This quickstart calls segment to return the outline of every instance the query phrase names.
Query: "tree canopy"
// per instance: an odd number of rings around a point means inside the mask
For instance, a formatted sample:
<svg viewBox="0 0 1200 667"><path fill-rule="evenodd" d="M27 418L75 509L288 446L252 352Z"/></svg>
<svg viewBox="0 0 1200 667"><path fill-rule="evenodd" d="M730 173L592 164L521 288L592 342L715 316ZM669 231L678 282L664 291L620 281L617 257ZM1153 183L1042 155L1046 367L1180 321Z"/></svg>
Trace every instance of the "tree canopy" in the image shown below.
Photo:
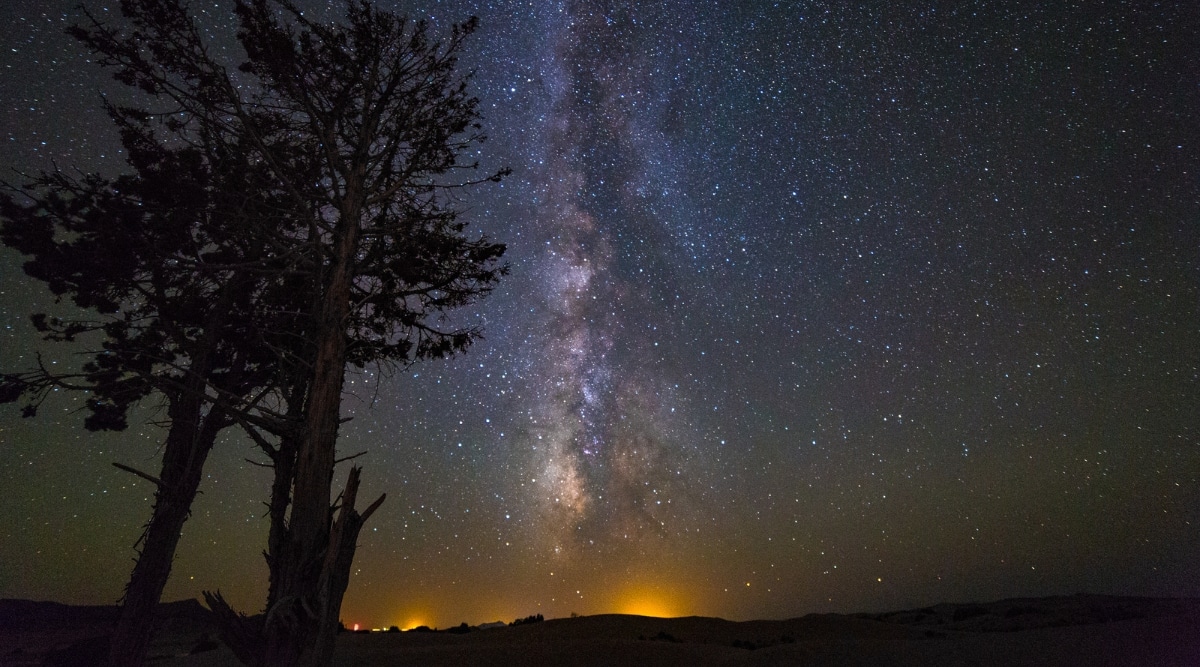
<svg viewBox="0 0 1200 667"><path fill-rule="evenodd" d="M500 179L503 171L472 178L479 164L462 159L483 140L477 99L467 94L469 77L457 72L457 52L476 26L474 19L454 27L447 42L433 40L427 26L361 2L346 2L344 22L329 25L311 21L289 0L238 0L235 5L245 60L234 68L214 58L184 3L177 0L122 1L120 25L93 19L69 30L125 86L137 88L151 101L145 108L104 103L127 152L131 172L120 175L42 173L0 195L3 241L30 257L25 271L96 318L66 321L34 314L34 325L49 340L70 341L92 332L102 341L79 374L56 374L42 367L4 375L0 400L25 399L29 416L52 387L88 391L88 429L123 429L131 406L154 394L166 399L169 426L160 476L138 473L157 484L155 507L126 596L111 660L131 663L148 636L146 613L160 593L206 457L220 429L239 423L271 459L275 472L267 553L271 576L267 623L251 627L225 607L231 637L250 636L234 648L248 664L327 664L358 529L378 502L361 515L353 509L359 471L353 470L335 522L329 505L343 377L347 365L402 365L464 351L480 334L479 329L447 327L444 314L485 296L504 273L503 245L467 234L454 193L469 185Z"/></svg>

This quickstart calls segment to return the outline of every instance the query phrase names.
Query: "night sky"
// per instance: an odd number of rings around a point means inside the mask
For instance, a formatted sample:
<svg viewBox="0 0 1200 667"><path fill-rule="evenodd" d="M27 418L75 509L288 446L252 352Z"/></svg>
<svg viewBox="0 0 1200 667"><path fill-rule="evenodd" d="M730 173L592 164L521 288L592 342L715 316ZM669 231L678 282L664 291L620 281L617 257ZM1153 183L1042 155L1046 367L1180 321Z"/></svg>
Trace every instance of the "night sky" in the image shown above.
<svg viewBox="0 0 1200 667"><path fill-rule="evenodd" d="M365 452L363 498L389 497L363 532L342 615L348 623L404 627L614 612L748 619L905 608L937 603L1074 593L1200 595L1200 57L1200 15L1191 3L891 2L461 2L416 4L440 30L475 13L483 23L463 55L485 115L484 166L515 170L502 184L481 186L463 203L472 229L507 243L512 272L491 297L458 317L486 325L486 337L463 356L394 373L350 375L340 452ZM82 397L63 395L27 421L13 405L0 408L0 596L110 604L120 596L154 489L110 462L157 471L158 411L150 401L127 433L92 435L82 429ZM75 0L0 4L0 166L30 170L59 165L116 172L123 164L115 134L100 109L98 92L119 90L61 30L76 18ZM211 455L165 598L175 599L218 588L237 606L256 612L265 598L265 507L270 473L245 462L262 456L231 428ZM81 361L72 349L38 341L27 316L56 306L45 287L24 277L15 252L0 253L0 369L23 369L39 349L62 368ZM228 2L194 1L219 53L237 62Z"/></svg>

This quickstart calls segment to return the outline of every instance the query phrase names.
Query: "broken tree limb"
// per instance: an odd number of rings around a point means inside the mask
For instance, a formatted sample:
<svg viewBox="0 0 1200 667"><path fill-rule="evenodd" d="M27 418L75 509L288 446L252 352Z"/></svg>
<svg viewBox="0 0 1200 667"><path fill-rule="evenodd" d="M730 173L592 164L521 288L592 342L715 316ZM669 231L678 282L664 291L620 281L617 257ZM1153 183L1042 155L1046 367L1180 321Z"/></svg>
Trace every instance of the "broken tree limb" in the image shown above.
<svg viewBox="0 0 1200 667"><path fill-rule="evenodd" d="M247 616L235 611L224 599L220 592L203 591L203 595L209 608L213 612L222 639L244 665L259 667L263 665L261 650L259 647L264 619L263 615Z"/></svg>
<svg viewBox="0 0 1200 667"><path fill-rule="evenodd" d="M162 488L165 486L161 480L154 476L131 467L117 462L113 462L112 465L117 468L133 474L151 482L155 484L157 487Z"/></svg>
<svg viewBox="0 0 1200 667"><path fill-rule="evenodd" d="M378 508L382 504L386 498L386 493L384 493L361 513L361 522L365 524L365 523L369 518Z"/></svg>
<svg viewBox="0 0 1200 667"><path fill-rule="evenodd" d="M344 462L352 460L362 456L368 453L365 449L364 451L348 456L341 458L335 459L334 465Z"/></svg>
<svg viewBox="0 0 1200 667"><path fill-rule="evenodd" d="M361 468L353 466L350 470L341 498L341 504L330 531L328 546L320 572L317 597L320 606L316 619L317 627L325 631L319 632L312 650L313 664L330 664L343 595L349 583L351 567L360 531L367 518L374 513L386 498L386 494L382 495L361 514L354 509L360 482Z"/></svg>

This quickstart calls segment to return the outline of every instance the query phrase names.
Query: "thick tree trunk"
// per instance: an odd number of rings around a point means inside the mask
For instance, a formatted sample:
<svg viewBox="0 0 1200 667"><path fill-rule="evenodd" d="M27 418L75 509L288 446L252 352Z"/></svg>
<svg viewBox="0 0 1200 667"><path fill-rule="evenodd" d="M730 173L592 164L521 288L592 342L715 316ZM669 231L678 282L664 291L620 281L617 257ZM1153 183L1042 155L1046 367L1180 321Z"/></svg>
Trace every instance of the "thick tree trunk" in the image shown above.
<svg viewBox="0 0 1200 667"><path fill-rule="evenodd" d="M142 545L123 598L120 616L110 644L108 664L112 667L140 667L144 662L153 629L154 614L170 574L182 529L198 490L204 464L220 431L233 423L232 417L223 409L213 405L205 412L208 376L212 366L212 357L222 336L232 300L242 287L237 280L230 280L224 287L206 323L204 335L195 347L196 352L181 387L168 394L170 427L167 436L152 516L142 537Z"/></svg>
<svg viewBox="0 0 1200 667"><path fill-rule="evenodd" d="M322 569L318 589L321 606L318 612L318 631L315 642L305 663L309 665L331 665L340 615L340 607L348 584L359 533L364 523L384 501L386 494L382 495L361 514L355 510L355 505L361 469L352 466L346 485L339 514L330 532L329 547Z"/></svg>
<svg viewBox="0 0 1200 667"><path fill-rule="evenodd" d="M208 605L215 613L225 641L244 664L253 667L292 665L332 665L342 599L349 582L349 576L361 528L386 498L385 493L360 514L355 508L361 470L355 466L350 472L342 499L341 509L330 533L329 549L321 566L316 590L312 599L319 601L315 608L290 608L286 605L273 606L266 616L248 617L233 610L219 593L204 592ZM311 627L315 629L313 635L303 636L295 634L286 637L292 641L270 655L263 644L263 638L269 636L268 626L287 627L301 627L301 613L311 613Z"/></svg>
<svg viewBox="0 0 1200 667"><path fill-rule="evenodd" d="M156 609L170 574L176 549L200 482L204 463L214 444L218 432L228 424L224 415L215 408L201 418L201 400L197 397L185 396L173 403L169 412L172 420L166 443L154 508L142 538L142 545L123 598L120 616L110 644L109 664L115 667L140 667L144 662L153 630Z"/></svg>
<svg viewBox="0 0 1200 667"><path fill-rule="evenodd" d="M362 174L348 181L340 212L339 232L323 291L317 305L314 337L315 355L305 410L305 424L296 454L290 519L285 534L279 542L279 553L271 558L272 578L271 591L274 599L267 610L264 626L264 664L277 667L330 665L339 612L362 519L352 507L358 483L358 469L352 470L341 508L346 523L340 517L332 535L330 495L345 369L348 318L355 257L359 241L361 209L359 196ZM352 534L347 545L345 535Z"/></svg>

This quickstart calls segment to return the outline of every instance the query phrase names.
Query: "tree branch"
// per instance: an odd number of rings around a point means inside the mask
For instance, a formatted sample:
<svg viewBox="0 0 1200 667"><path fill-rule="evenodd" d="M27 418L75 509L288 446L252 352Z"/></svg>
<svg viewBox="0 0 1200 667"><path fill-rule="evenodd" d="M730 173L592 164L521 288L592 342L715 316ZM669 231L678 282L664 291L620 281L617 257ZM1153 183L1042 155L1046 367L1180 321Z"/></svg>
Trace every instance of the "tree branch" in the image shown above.
<svg viewBox="0 0 1200 667"><path fill-rule="evenodd" d="M367 451L363 451L356 454L341 458L339 458L334 461L334 466L342 462L349 461L355 459L364 455L368 453Z"/></svg>
<svg viewBox="0 0 1200 667"><path fill-rule="evenodd" d="M135 475L151 482L161 489L165 489L166 485L159 479L147 473L143 472L131 467L117 462L113 462L112 465L117 468Z"/></svg>

